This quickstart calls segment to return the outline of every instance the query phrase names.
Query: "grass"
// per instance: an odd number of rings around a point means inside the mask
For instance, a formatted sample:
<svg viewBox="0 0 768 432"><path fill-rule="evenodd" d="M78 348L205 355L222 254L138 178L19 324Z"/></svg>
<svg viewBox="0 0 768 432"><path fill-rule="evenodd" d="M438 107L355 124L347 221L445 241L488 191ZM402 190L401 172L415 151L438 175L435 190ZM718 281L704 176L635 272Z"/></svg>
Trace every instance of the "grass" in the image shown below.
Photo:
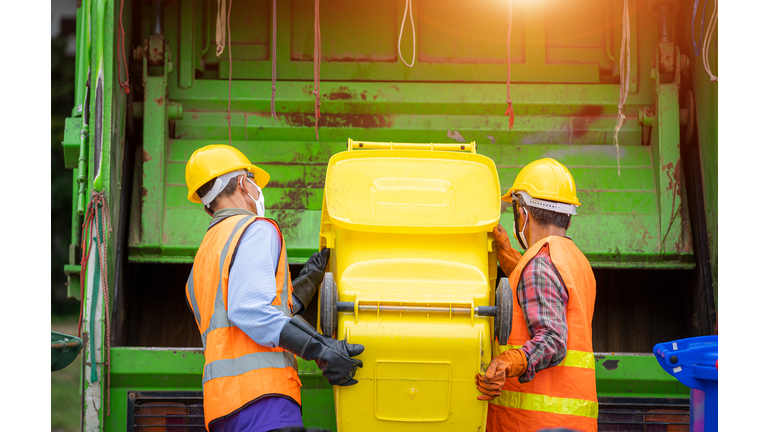
<svg viewBox="0 0 768 432"><path fill-rule="evenodd" d="M80 379L81 355L64 369L51 373L51 430L60 432L80 431L81 402L80 389ZM64 320L52 319L51 330L71 335L77 335L77 318Z"/></svg>

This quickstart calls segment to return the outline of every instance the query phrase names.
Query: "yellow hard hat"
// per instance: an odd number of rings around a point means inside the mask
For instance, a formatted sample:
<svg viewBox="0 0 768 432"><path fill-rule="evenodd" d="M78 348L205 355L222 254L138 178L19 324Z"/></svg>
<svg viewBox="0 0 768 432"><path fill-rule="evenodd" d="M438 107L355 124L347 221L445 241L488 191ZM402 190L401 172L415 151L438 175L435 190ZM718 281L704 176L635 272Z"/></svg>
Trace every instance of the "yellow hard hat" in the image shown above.
<svg viewBox="0 0 768 432"><path fill-rule="evenodd" d="M576 188L574 180L568 169L557 161L551 158L543 158L530 163L523 168L517 176L511 188L501 199L510 203L514 201L513 195L520 192L527 193L538 205L533 206L543 208L550 206L545 203L538 202L538 200L552 201L579 206L580 202L576 195ZM558 208L550 208L554 211L565 212ZM575 207L568 206L574 210L571 214L575 214Z"/></svg>
<svg viewBox="0 0 768 432"><path fill-rule="evenodd" d="M239 150L229 145L219 144L214 144L200 148L193 153L186 165L185 179L188 190L188 199L195 203L202 203L201 199L196 193L199 188L211 180L229 172L243 169L253 174L255 183L261 188L265 188L271 176L262 169L252 164L246 156Z"/></svg>

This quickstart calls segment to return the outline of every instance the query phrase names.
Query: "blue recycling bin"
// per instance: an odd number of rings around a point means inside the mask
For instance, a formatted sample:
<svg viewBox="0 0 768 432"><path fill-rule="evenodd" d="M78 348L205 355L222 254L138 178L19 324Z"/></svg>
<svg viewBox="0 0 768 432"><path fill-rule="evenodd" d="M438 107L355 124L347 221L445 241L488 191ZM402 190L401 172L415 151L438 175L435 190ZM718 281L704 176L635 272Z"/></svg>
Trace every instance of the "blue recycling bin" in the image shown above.
<svg viewBox="0 0 768 432"><path fill-rule="evenodd" d="M653 350L658 362L665 371L691 389L690 403L691 411L691 432L712 432L718 430L718 335L690 338L664 343L657 344Z"/></svg>

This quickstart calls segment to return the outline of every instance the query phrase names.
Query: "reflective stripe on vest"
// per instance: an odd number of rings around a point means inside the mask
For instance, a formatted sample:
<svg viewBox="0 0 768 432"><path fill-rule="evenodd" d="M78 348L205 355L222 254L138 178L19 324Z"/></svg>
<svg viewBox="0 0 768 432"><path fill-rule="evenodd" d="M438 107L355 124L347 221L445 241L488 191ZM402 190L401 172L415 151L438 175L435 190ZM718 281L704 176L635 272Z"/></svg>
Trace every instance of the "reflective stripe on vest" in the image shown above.
<svg viewBox="0 0 768 432"><path fill-rule="evenodd" d="M571 350L567 350L565 358L561 362L561 363L553 367L571 367L591 369L595 370L595 361L594 354L590 352ZM511 349L518 349L523 347L520 345L509 345L505 346L498 346L497 350L499 354Z"/></svg>
<svg viewBox="0 0 768 432"><path fill-rule="evenodd" d="M270 368L282 368L290 366L296 370L297 364L289 365L284 352L258 352L249 354L233 359L228 359L218 360L205 365L203 377L203 384L212 379L217 378L235 376L240 375L255 369Z"/></svg>
<svg viewBox="0 0 768 432"><path fill-rule="evenodd" d="M197 323L198 327L201 326L201 320L200 313L195 295L194 286L194 273L192 269L188 278L187 284L187 288L189 296L190 302L190 306L192 310Z"/></svg>
<svg viewBox="0 0 768 432"><path fill-rule="evenodd" d="M284 269L285 267L283 285L280 296L280 305L272 304L273 307L282 312L288 317L291 318L292 316L292 312L289 307L288 287L289 279L289 273L288 269L287 256L282 258L287 261L284 262Z"/></svg>
<svg viewBox="0 0 768 432"><path fill-rule="evenodd" d="M491 403L509 408L546 412L557 414L576 415L597 419L598 415L598 403L592 401L577 399L556 397L537 394L506 391L502 391L501 395Z"/></svg>

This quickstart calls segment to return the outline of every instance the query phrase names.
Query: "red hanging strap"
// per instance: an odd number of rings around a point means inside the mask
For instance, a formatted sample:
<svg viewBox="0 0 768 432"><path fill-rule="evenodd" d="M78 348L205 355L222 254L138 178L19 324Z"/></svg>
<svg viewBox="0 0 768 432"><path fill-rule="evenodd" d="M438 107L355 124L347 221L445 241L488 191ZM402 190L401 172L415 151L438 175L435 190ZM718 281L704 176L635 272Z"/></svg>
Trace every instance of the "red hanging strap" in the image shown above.
<svg viewBox="0 0 768 432"><path fill-rule="evenodd" d="M229 145L232 145L231 115L231 97L232 75L232 52L230 20L231 20L231 11L233 0L230 0L228 9L226 22L227 28L227 39L229 59L229 69L228 92L228 102L227 115L228 125L229 141Z"/></svg>
<svg viewBox="0 0 768 432"><path fill-rule="evenodd" d="M129 80L129 75L125 53L125 33L123 25L123 14L124 0L121 0L120 5L119 28L120 32L119 47L121 53L123 65L125 72L125 79L123 82L118 76L118 81L119 81L123 92L127 95L130 91ZM120 68L118 65L118 74L120 74Z"/></svg>
<svg viewBox="0 0 768 432"><path fill-rule="evenodd" d="M316 115L315 123L316 139L319 140L318 126L319 118L321 117L320 112L320 98L319 93L320 75L321 53L321 45L320 22L319 20L320 4L319 0L315 0L315 15L314 28L315 32L314 51L314 89L312 92L315 96L315 117Z"/></svg>
<svg viewBox="0 0 768 432"><path fill-rule="evenodd" d="M508 0L508 19L507 44L508 69L507 74L507 100L506 102L508 106L505 113L506 116L509 116L509 129L511 130L514 124L515 117L510 93L511 67L511 63L510 42L512 26L512 0Z"/></svg>
<svg viewBox="0 0 768 432"><path fill-rule="evenodd" d="M107 241L112 230L108 203L104 192L93 192L91 201L88 206L83 225L81 244L82 251L80 276L81 282L81 305L77 336L82 337L82 325L83 309L85 305L85 295L84 290L87 279L87 260L92 251L90 247L92 239L91 229L95 228L97 232L96 245L100 269L100 281L104 306L105 334L104 342L106 353L105 363L107 368L106 377L106 393L107 397L106 414L110 417L111 353L111 335L109 291L107 260ZM99 300L95 298L91 298L92 303Z"/></svg>
<svg viewBox="0 0 768 432"><path fill-rule="evenodd" d="M271 103L271 115L274 120L277 120L276 117L275 101L276 85L276 38L277 34L276 30L277 22L276 12L277 4L277 0L273 0L272 11L272 80L272 84L271 88L272 92Z"/></svg>

